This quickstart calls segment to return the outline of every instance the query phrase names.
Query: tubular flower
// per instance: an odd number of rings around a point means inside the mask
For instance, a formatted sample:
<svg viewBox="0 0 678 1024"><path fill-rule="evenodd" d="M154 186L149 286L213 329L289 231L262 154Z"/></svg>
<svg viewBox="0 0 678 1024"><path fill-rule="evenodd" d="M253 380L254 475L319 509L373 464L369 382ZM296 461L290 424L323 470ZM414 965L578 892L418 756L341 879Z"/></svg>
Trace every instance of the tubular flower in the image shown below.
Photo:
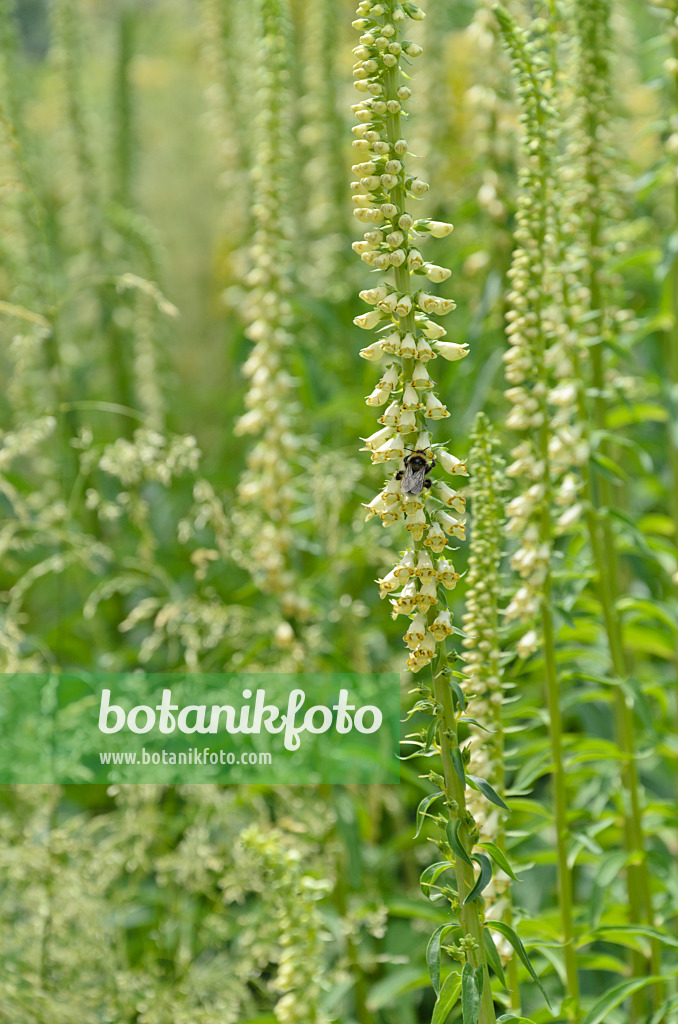
<svg viewBox="0 0 678 1024"><path fill-rule="evenodd" d="M255 344L242 369L250 384L245 400L246 411L236 423L235 433L258 436L238 488L239 499L260 513L255 536L249 538L253 576L263 591L283 596L288 605L293 588L288 556L292 538L288 522L294 499L292 462L300 442L295 432L297 409L293 396L295 383L287 368L287 353L293 341L290 295L293 287L292 230L286 208L292 171L288 47L280 43L289 33L290 18L287 0L259 0L258 11L261 36L261 60L256 128L257 157L253 174L254 198L252 212L255 228L250 254L250 268L245 280L247 290L243 309L247 323L245 334Z"/></svg>
<svg viewBox="0 0 678 1024"><path fill-rule="evenodd" d="M427 290L450 277L447 269L426 261L421 251L428 237L440 238L450 233L451 224L412 217L411 205L428 190L428 184L411 174L407 167L408 145L401 132L411 91L401 68L402 60L419 56L422 48L405 37L409 20L421 20L423 13L414 3L401 4L392 0L376 3L366 0L358 5L354 27L361 33L354 68L355 86L362 98L353 108L358 123L353 130L356 156L352 186L355 218L366 227L364 238L352 245L365 264L387 275L378 285L361 292L361 298L373 308L354 319L359 328L378 331L378 339L362 348L360 355L370 362L378 361L381 378L366 400L368 406L383 409L378 421L383 427L364 442L375 463L391 463L383 491L367 506L367 517L379 515L384 526L401 525L410 535L410 545L394 570L380 581L381 596L390 598L394 616L403 615L412 620L404 635L411 653L406 664L415 672L431 662L451 629L444 594L459 578L443 552L449 551L451 538L464 538L464 522L446 511L463 512L463 498L446 485L432 489L429 474L436 464L450 475L466 475L465 464L430 439L430 424L451 415L439 397L429 369L438 355L453 362L469 354L465 344L439 341L447 332L430 317L441 317L452 311L456 303Z"/></svg>

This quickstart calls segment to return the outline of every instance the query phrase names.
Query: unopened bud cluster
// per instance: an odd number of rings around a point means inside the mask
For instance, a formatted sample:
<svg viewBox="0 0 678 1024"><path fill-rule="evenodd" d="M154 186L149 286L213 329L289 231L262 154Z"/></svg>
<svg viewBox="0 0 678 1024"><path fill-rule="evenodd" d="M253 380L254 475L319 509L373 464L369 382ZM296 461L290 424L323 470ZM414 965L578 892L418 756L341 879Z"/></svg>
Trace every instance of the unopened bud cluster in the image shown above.
<svg viewBox="0 0 678 1024"><path fill-rule="evenodd" d="M411 652L407 665L414 672L430 663L453 630L444 595L460 579L449 557L451 538L464 539L465 497L445 482L428 480L434 463L451 476L466 475L465 463L431 440L431 424L451 415L437 395L428 367L438 356L453 362L468 355L468 346L444 340L446 332L435 319L453 311L455 303L430 291L430 285L446 281L451 271L428 261L421 251L429 237L440 238L452 232L452 224L426 219L414 220L407 207L426 192L429 186L407 170L408 144L401 132L411 91L401 65L407 59L419 56L422 48L405 37L409 23L425 16L414 3L363 1L358 7L354 27L361 33L354 66L355 87L365 97L353 107L358 123L353 130L356 159L352 185L355 218L366 227L363 239L352 246L367 265L387 276L360 296L372 309L354 319L358 327L377 332L377 339L361 350L361 357L380 365L381 376L365 403L381 412L378 429L364 441L374 463L394 463L383 488L367 506L367 518L378 516L386 527L399 523L410 534L411 542L394 569L379 581L381 596L390 598L394 616L403 615L411 620L403 638ZM420 457L418 479L412 486L410 461L413 455Z"/></svg>
<svg viewBox="0 0 678 1024"><path fill-rule="evenodd" d="M501 723L502 688L500 646L498 632L500 580L499 571L502 552L503 517L504 463L496 451L497 443L491 432L489 421L483 413L478 413L472 435L473 445L470 453L472 526L465 610L463 618L465 637L463 641L464 679L462 686L468 699L473 701L471 716L483 724ZM490 735L478 726L469 723L470 771L475 775L494 780L503 777L503 753L500 732L496 730ZM501 831L501 809L487 801L478 791L468 790L466 803L480 830L482 839L495 842Z"/></svg>
<svg viewBox="0 0 678 1024"><path fill-rule="evenodd" d="M506 169L512 166L514 154L514 111L505 87L507 70L498 40L498 30L493 0L477 0L473 17L464 34L473 60L471 79L472 83L465 96L470 121L469 127L481 177L477 193L478 207L496 222L503 225L508 218L507 185Z"/></svg>
<svg viewBox="0 0 678 1024"><path fill-rule="evenodd" d="M288 369L288 354L293 344L291 298L293 269L289 204L289 183L291 171L291 116L290 77L287 65L289 48L281 42L288 32L289 12L286 0L263 0L258 4L261 56L256 126L256 158L253 174L253 216L255 230L250 252L251 267L244 281L248 288L245 303L246 335L255 345L242 370L250 383L245 400L247 411L236 423L235 434L251 434L259 439L248 455L246 470L237 489L241 502L253 505L261 514L262 524L252 550L259 585L267 592L280 594L290 590L292 581L287 556L292 541L288 520L294 498L292 460L299 444L295 431L296 405L293 399L294 381Z"/></svg>
<svg viewBox="0 0 678 1024"><path fill-rule="evenodd" d="M513 460L506 471L521 490L507 505L507 532L520 542L510 561L522 581L505 611L507 621L530 622L536 618L552 554L552 536L568 532L579 520L582 510L578 498L580 484L572 469L585 463L589 452L577 414L578 383L574 355L579 338L563 316L561 255L556 215L558 200L554 186L555 148L559 112L553 93L548 48L539 46L501 10L497 13L512 60L521 108L523 165L521 169L513 261L509 274L511 286L508 296L507 333L510 347L505 354L506 395L512 406L506 425L523 436L511 453ZM539 641L537 631L531 627L518 643L519 654L524 657L536 650Z"/></svg>
<svg viewBox="0 0 678 1024"><path fill-rule="evenodd" d="M504 759L502 724L503 687L499 633L500 566L504 525L502 492L505 488L504 463L497 451L497 442L491 431L489 419L479 412L474 427L469 464L471 476L472 527L467 581L466 608L463 618L465 638L463 642L464 680L461 684L470 705L470 717L485 725L484 729L472 722L468 725L469 732L470 773L490 780L503 797ZM466 793L466 807L474 819L482 840L502 844L505 830L505 811L469 787ZM509 877L498 869L483 892L486 918L501 919L505 910ZM510 956L510 944L498 942L498 950L503 960Z"/></svg>

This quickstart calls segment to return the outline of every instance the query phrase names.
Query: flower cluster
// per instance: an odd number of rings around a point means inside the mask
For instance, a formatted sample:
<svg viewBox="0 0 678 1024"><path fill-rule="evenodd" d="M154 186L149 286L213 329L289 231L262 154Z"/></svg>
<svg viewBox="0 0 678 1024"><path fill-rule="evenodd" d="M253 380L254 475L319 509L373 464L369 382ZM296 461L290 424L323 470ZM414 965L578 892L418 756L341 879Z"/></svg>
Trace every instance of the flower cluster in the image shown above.
<svg viewBox="0 0 678 1024"><path fill-rule="evenodd" d="M521 170L517 214L516 245L509 275L511 286L508 296L507 333L510 346L504 357L508 387L506 395L512 405L506 425L524 436L511 451L513 460L506 474L520 484L520 493L507 504L509 535L520 539L511 561L522 582L506 609L506 619L530 623L537 615L552 554L552 534L566 533L580 518L581 506L577 499L580 485L572 469L585 463L589 453L577 415L578 383L576 377L577 332L571 329L562 312L562 280L554 188L554 146L558 115L547 48L520 30L503 10L499 9L500 24L512 59L522 111L524 161ZM517 645L522 657L537 649L539 639L536 630L530 628ZM551 524L552 508L557 509L555 521Z"/></svg>
<svg viewBox="0 0 678 1024"><path fill-rule="evenodd" d="M502 677L500 644L498 634L501 546L503 515L504 464L497 452L497 442L491 432L488 418L482 413L478 413L472 434L473 446L470 453L472 517L472 529L467 580L466 607L463 619L465 633L463 659L465 663L463 688L467 696L473 699L473 716L483 723L494 723L492 735L474 724L469 725L471 758L470 767L473 774L496 781L503 776L503 755L501 731ZM484 840L496 841L501 831L501 808L489 803L477 791L469 790L466 799Z"/></svg>
<svg viewBox="0 0 678 1024"><path fill-rule="evenodd" d="M491 0L479 0L472 19L465 33L473 59L471 85L466 94L465 100L469 110L473 149L477 155L481 179L477 194L478 205L497 225L505 225L509 216L508 175L507 168L513 169L514 110L505 92L506 69L505 60L498 42L498 28Z"/></svg>
<svg viewBox="0 0 678 1024"><path fill-rule="evenodd" d="M303 121L298 140L303 146L301 157L303 164L299 185L303 189L305 250L307 258L299 269L305 288L324 299L345 300L348 283L339 268L343 258L346 233L343 122L337 108L337 38L339 10L335 0L319 0L305 6L302 57L303 91L300 106Z"/></svg>
<svg viewBox="0 0 678 1024"><path fill-rule="evenodd" d="M352 186L355 218L366 227L364 238L352 246L368 266L390 276L359 295L372 309L354 319L359 328L378 331L378 338L360 351L363 359L384 364L381 377L366 401L368 406L381 409L380 428L364 441L374 463L397 463L380 492L367 506L367 518L378 516L384 526L402 523L412 541L392 571L379 581L381 597L390 596L394 616L402 615L411 619L404 638L411 652L407 667L416 672L434 659L438 647L454 629L441 590L454 588L459 576L448 557L450 538L464 539L464 496L441 480L432 483L428 474L435 464L451 475L466 475L465 463L431 440L431 423L449 417L449 411L437 395L427 365L438 357L455 362L468 354L467 345L442 340L447 333L433 318L451 313L456 303L429 291L430 284L445 282L451 271L428 261L420 251L428 237L442 238L452 231L451 224L427 219L415 220L408 211L409 202L424 195L429 186L407 170L408 143L402 136L402 125L411 91L405 80L402 63L421 54L421 47L404 36L408 20L422 20L423 12L412 2L362 0L353 25L361 33L354 67L355 87L365 97L353 107L358 123L354 128L355 176Z"/></svg>
<svg viewBox="0 0 678 1024"><path fill-rule="evenodd" d="M293 343L291 298L293 269L288 195L291 161L291 126L290 77L287 65L289 48L280 42L289 34L289 12L286 0L262 0L260 6L261 28L261 58L256 129L257 154L253 172L255 230L250 253L252 264L245 281L248 288L244 311L247 322L245 334L255 345L242 369L250 384L245 400L247 410L237 423L235 433L258 436L238 488L240 500L260 510L262 520L257 541L251 549L257 565L256 580L264 591L280 594L290 591L292 579L287 557L292 541L288 520L294 499L292 459L300 443L294 432L296 406L293 399L294 381L288 369L288 353Z"/></svg>
<svg viewBox="0 0 678 1024"><path fill-rule="evenodd" d="M470 722L467 749L470 753L469 772L492 781L500 796L504 796L504 746L502 722L503 685L499 633L500 566L504 525L502 492L505 488L505 464L497 450L498 444L486 415L480 412L475 421L470 455L472 522L465 612L463 618L465 637L463 641L464 679L462 688L471 706L470 715L485 727ZM466 807L473 817L482 841L503 845L506 812L496 804L488 802L480 792L469 787L466 793ZM486 918L501 920L508 904L509 876L497 869L483 893ZM503 939L496 944L501 958L506 962L511 956L511 945Z"/></svg>
<svg viewBox="0 0 678 1024"><path fill-rule="evenodd" d="M282 1024L325 1024L327 1018L317 1009L325 966L322 957L322 919L316 903L329 888L329 882L317 879L304 872L300 849L285 844L282 833L275 831L264 832L256 825L241 832L240 843L251 873L253 860L263 875L267 904L278 926L280 951L277 975L271 987L281 995L274 1008L276 1019Z"/></svg>

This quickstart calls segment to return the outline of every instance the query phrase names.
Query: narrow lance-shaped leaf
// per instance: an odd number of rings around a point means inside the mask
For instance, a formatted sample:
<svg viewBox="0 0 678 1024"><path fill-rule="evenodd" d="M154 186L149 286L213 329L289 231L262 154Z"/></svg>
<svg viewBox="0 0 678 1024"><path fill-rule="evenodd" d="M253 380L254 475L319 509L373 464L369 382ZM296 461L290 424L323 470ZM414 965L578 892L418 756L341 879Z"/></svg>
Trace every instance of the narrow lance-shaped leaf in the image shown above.
<svg viewBox="0 0 678 1024"><path fill-rule="evenodd" d="M455 855L470 866L472 866L472 861L469 855L465 849L460 839L458 834L461 823L458 819L453 822L449 820L446 827L446 836L449 844Z"/></svg>
<svg viewBox="0 0 678 1024"><path fill-rule="evenodd" d="M509 1013L497 1018L497 1024L534 1024L533 1020Z"/></svg>
<svg viewBox="0 0 678 1024"><path fill-rule="evenodd" d="M465 963L462 972L462 1010L463 1024L478 1024L478 1017L480 1006L480 994L477 984L475 971L471 964Z"/></svg>
<svg viewBox="0 0 678 1024"><path fill-rule="evenodd" d="M500 981L505 990L508 991L505 978L503 967L491 933L485 926L483 929L483 935L487 961L489 966L493 971Z"/></svg>
<svg viewBox="0 0 678 1024"><path fill-rule="evenodd" d="M487 799L496 805L508 811L509 809L505 803L499 796L490 784L484 779L471 775L467 775L467 781L476 789L483 793Z"/></svg>
<svg viewBox="0 0 678 1024"><path fill-rule="evenodd" d="M451 972L444 980L433 1010L431 1024L445 1024L446 1021L459 996L462 984L461 979L455 972Z"/></svg>
<svg viewBox="0 0 678 1024"><path fill-rule="evenodd" d="M450 931L454 929L454 926L445 924L438 927L432 934L426 949L426 960L431 980L432 985L437 997L440 992L441 952L441 944L446 934Z"/></svg>
<svg viewBox="0 0 678 1024"><path fill-rule="evenodd" d="M450 754L453 767L457 776L464 786L466 785L466 777L460 748L456 746L451 749Z"/></svg>
<svg viewBox="0 0 678 1024"><path fill-rule="evenodd" d="M443 795L440 791L426 796L419 803L416 814L417 827L414 838L418 837L424 822L424 818L428 809L434 801Z"/></svg>
<svg viewBox="0 0 678 1024"><path fill-rule="evenodd" d="M492 865L490 859L484 854L474 854L472 859L480 865L480 873L473 887L464 900L464 906L478 897L487 886L492 878Z"/></svg>
<svg viewBox="0 0 678 1024"><path fill-rule="evenodd" d="M539 988L550 1010L551 1006L548 996L531 963L522 941L512 927L506 923L501 921L487 921L486 926L500 932L510 943L524 965Z"/></svg>
<svg viewBox="0 0 678 1024"><path fill-rule="evenodd" d="M423 871L420 877L420 886L425 897L432 899L431 894L431 889L443 872L447 870L453 870L453 865L448 861L441 861L430 865Z"/></svg>
<svg viewBox="0 0 678 1024"><path fill-rule="evenodd" d="M643 978L637 978L623 983L608 991L591 1009L582 1024L599 1024L607 1020L609 1013L622 1003L629 996L640 991L649 985L663 981L662 976L650 976Z"/></svg>
<svg viewBox="0 0 678 1024"><path fill-rule="evenodd" d="M477 845L488 852L499 868L515 881L521 881L515 874L504 852L495 844L491 842L480 842Z"/></svg>

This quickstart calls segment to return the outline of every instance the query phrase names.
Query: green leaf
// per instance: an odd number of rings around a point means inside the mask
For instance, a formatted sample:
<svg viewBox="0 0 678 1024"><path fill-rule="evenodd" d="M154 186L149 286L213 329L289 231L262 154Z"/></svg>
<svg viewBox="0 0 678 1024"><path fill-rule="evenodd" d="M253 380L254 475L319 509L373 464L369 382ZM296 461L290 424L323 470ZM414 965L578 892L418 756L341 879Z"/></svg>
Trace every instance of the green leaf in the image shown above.
<svg viewBox="0 0 678 1024"><path fill-rule="evenodd" d="M491 880L493 871L491 861L486 855L482 854L473 854L473 860L477 862L480 866L480 873L473 887L463 901L465 905L478 897L487 886Z"/></svg>
<svg viewBox="0 0 678 1024"><path fill-rule="evenodd" d="M366 1007L370 1013L375 1013L384 1006L389 1005L406 993L427 987L429 983L428 974L413 966L408 966L397 969L374 984L369 991L366 1001Z"/></svg>
<svg viewBox="0 0 678 1024"><path fill-rule="evenodd" d="M444 980L433 1010L431 1024L444 1024L449 1014L456 1002L460 992L462 983L458 974L451 972Z"/></svg>
<svg viewBox="0 0 678 1024"><path fill-rule="evenodd" d="M417 808L416 816L417 826L414 838L418 837L421 831L426 813L431 804L437 799L443 795L440 791L439 792L427 795L420 802Z"/></svg>
<svg viewBox="0 0 678 1024"><path fill-rule="evenodd" d="M665 422L669 419L668 410L664 407L654 403L647 402L645 403L635 403L628 405L619 406L609 410L606 415L606 424L612 431L633 423Z"/></svg>
<svg viewBox="0 0 678 1024"><path fill-rule="evenodd" d="M509 1024L509 1022L515 1022L515 1024L534 1024L534 1022L530 1019L508 1013L503 1015L497 1019L497 1024Z"/></svg>
<svg viewBox="0 0 678 1024"><path fill-rule="evenodd" d="M468 717L462 717L457 720L461 723L472 724L478 728L485 732L489 735L494 735L494 730L489 729L483 725L474 718Z"/></svg>
<svg viewBox="0 0 678 1024"><path fill-rule="evenodd" d="M453 767L457 776L464 786L466 785L466 777L461 752L458 746L455 746L451 748L450 754Z"/></svg>
<svg viewBox="0 0 678 1024"><path fill-rule="evenodd" d="M488 965L499 979L504 989L508 991L502 964L491 933L485 926L483 929L483 935Z"/></svg>
<svg viewBox="0 0 678 1024"><path fill-rule="evenodd" d="M655 620L664 624L674 633L678 632L678 623L674 615L665 607L658 602L631 596L627 596L619 599L616 603L617 609L621 612L629 611L636 612L637 616L649 620Z"/></svg>
<svg viewBox="0 0 678 1024"><path fill-rule="evenodd" d="M430 891L433 886L441 874L446 870L453 870L453 865L448 861L441 861L430 865L423 871L420 877L420 886L425 897L431 899Z"/></svg>
<svg viewBox="0 0 678 1024"><path fill-rule="evenodd" d="M660 976L652 976L624 982L609 990L591 1009L582 1024L599 1024L606 1019L608 1014L623 1002L627 997L651 984L659 983L663 980Z"/></svg>
<svg viewBox="0 0 678 1024"><path fill-rule="evenodd" d="M470 857L459 838L458 832L461 822L457 819L455 822L449 821L446 827L446 835L448 843L456 856L472 867L472 861Z"/></svg>
<svg viewBox="0 0 678 1024"><path fill-rule="evenodd" d="M429 971L432 985L437 997L440 993L441 948L441 943L445 935L450 931L454 929L454 925L445 924L438 927L432 934L427 946L426 953L426 961Z"/></svg>
<svg viewBox="0 0 678 1024"><path fill-rule="evenodd" d="M539 988L550 1010L551 1006L548 996L529 959L528 955L522 942L517 934L511 926L501 921L487 921L486 926L498 931L508 940L533 979Z"/></svg>
<svg viewBox="0 0 678 1024"><path fill-rule="evenodd" d="M450 678L449 683L450 687L458 705L462 711L465 711L467 706L465 696L461 687L456 679Z"/></svg>
<svg viewBox="0 0 678 1024"><path fill-rule="evenodd" d="M626 934L643 936L660 942L671 947L678 948L678 939L658 929L647 926L637 925L603 925L596 928L592 936L606 939L604 941L614 942L614 934L622 935Z"/></svg>
<svg viewBox="0 0 678 1024"><path fill-rule="evenodd" d="M672 1019L667 1016L668 1012L678 1008L678 996L673 996L661 1005L648 1024L665 1024L665 1021Z"/></svg>
<svg viewBox="0 0 678 1024"><path fill-rule="evenodd" d="M502 1016L497 1018L497 1024L509 1024L510 1021L514 1021L514 1024L535 1024L535 1022L528 1019L528 1017L516 1017L515 1014L502 1014Z"/></svg>
<svg viewBox="0 0 678 1024"><path fill-rule="evenodd" d="M521 879L516 876L504 852L495 844L491 842L481 842L476 845L488 852L499 868L515 881L520 883Z"/></svg>
<svg viewBox="0 0 678 1024"><path fill-rule="evenodd" d="M471 964L465 963L462 972L461 982L462 996L462 1010L463 1024L478 1024L478 1017L480 1006L480 994L477 986L475 972Z"/></svg>
<svg viewBox="0 0 678 1024"><path fill-rule="evenodd" d="M622 480L624 481L628 479L628 474L616 463L609 457L598 451L591 454L591 461L595 464L602 475L615 482Z"/></svg>
<svg viewBox="0 0 678 1024"><path fill-rule="evenodd" d="M498 795L491 785L485 780L469 774L467 778L472 787L482 792L485 797L496 805L508 811L508 807Z"/></svg>

